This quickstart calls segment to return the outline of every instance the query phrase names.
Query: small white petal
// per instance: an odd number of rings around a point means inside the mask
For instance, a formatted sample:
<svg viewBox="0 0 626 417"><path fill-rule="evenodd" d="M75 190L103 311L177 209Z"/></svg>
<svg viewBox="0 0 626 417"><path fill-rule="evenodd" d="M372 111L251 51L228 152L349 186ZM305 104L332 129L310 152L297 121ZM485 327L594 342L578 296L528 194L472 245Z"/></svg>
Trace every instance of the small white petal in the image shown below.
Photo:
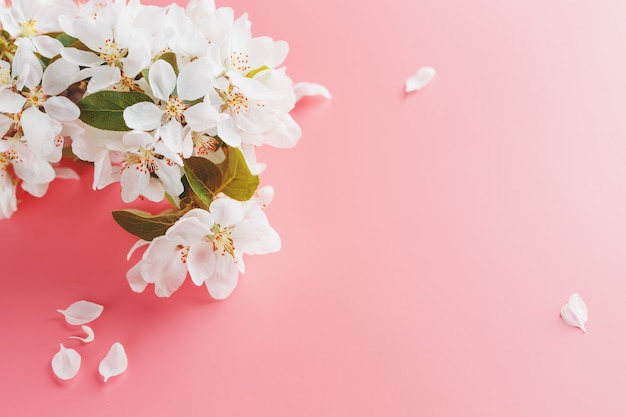
<svg viewBox="0 0 626 417"><path fill-rule="evenodd" d="M132 246L127 255L127 261L129 261L133 254L136 250L137 249L143 246L148 245L151 243L142 239L140 239Z"/></svg>
<svg viewBox="0 0 626 417"><path fill-rule="evenodd" d="M156 97L162 100L167 101L176 87L177 77L171 65L167 62L163 60L158 60L150 67L149 78L150 85L152 88L153 92Z"/></svg>
<svg viewBox="0 0 626 417"><path fill-rule="evenodd" d="M115 342L105 357L100 363L99 368L99 372L104 378L105 383L110 377L119 375L127 369L128 361L123 345L118 342Z"/></svg>
<svg viewBox="0 0 626 417"><path fill-rule="evenodd" d="M327 99L331 99L331 95L328 89L322 85L314 83L306 82L302 82L294 84L294 90L296 98L296 102L305 96L315 96L319 95Z"/></svg>
<svg viewBox="0 0 626 417"><path fill-rule="evenodd" d="M568 303L563 306L561 310L561 316L568 325L580 328L584 332L586 332L585 324L588 319L588 312L586 304L581 298L578 293L575 293L570 296Z"/></svg>
<svg viewBox="0 0 626 417"><path fill-rule="evenodd" d="M421 68L412 76L407 79L405 85L405 92L409 92L421 90L423 88L433 79L436 74L436 72L434 68L426 66Z"/></svg>
<svg viewBox="0 0 626 417"><path fill-rule="evenodd" d="M90 322L99 317L103 310L103 306L95 303L83 300L72 303L66 310L56 310L64 315L67 322L72 325L82 325Z"/></svg>
<svg viewBox="0 0 626 417"><path fill-rule="evenodd" d="M55 178L60 179L73 179L77 180L81 178L80 177L77 172L72 169L68 167L54 167L55 174Z"/></svg>
<svg viewBox="0 0 626 417"><path fill-rule="evenodd" d="M63 380L68 380L73 378L78 373L82 359L76 350L65 348L63 344L60 344L60 349L53 357L51 363L52 369L57 377Z"/></svg>
<svg viewBox="0 0 626 417"><path fill-rule="evenodd" d="M93 330L90 326L84 325L80 327L83 329L82 330L86 333L86 337L72 336L67 337L71 339L76 339L80 340L85 343L89 343L93 341L95 338L95 334Z"/></svg>
<svg viewBox="0 0 626 417"><path fill-rule="evenodd" d="M124 110L123 115L126 124L132 129L147 131L150 131L157 128L161 125L161 121L164 111L151 102L140 102L128 107Z"/></svg>

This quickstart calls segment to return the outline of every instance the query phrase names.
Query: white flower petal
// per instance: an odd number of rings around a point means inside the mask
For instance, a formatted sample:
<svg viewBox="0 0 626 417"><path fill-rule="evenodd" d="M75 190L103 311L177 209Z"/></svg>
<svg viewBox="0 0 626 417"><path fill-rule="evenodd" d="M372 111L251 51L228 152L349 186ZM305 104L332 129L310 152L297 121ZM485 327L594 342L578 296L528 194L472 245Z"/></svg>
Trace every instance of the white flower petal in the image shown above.
<svg viewBox="0 0 626 417"><path fill-rule="evenodd" d="M585 324L588 319L588 313L587 306L578 293L575 293L570 296L568 303L561 308L561 316L568 325L580 328L584 332L586 332Z"/></svg>
<svg viewBox="0 0 626 417"><path fill-rule="evenodd" d="M128 127L138 130L149 131L158 128L161 124L161 119L164 113L164 111L160 109L152 102L140 102L126 108L123 113L124 120Z"/></svg>
<svg viewBox="0 0 626 417"><path fill-rule="evenodd" d="M216 257L213 249L210 244L199 243L201 244L192 245L188 253L187 264L188 271L193 283L199 286L212 276L215 271Z"/></svg>
<svg viewBox="0 0 626 417"><path fill-rule="evenodd" d="M119 375L127 369L128 361L126 353L123 345L116 341L112 346L107 354L99 364L99 372L104 378L105 383L110 377Z"/></svg>
<svg viewBox="0 0 626 417"><path fill-rule="evenodd" d="M148 245L151 243L142 239L140 239L132 246L127 255L127 261L129 260L137 249L143 246Z"/></svg>
<svg viewBox="0 0 626 417"><path fill-rule="evenodd" d="M7 116L3 114L0 114L0 135L3 137L12 125L13 124L12 119L11 119Z"/></svg>
<svg viewBox="0 0 626 417"><path fill-rule="evenodd" d="M95 303L83 300L81 300L71 304L66 310L56 310L64 315L67 322L72 325L82 325L90 322L99 317L103 310L103 306Z"/></svg>
<svg viewBox="0 0 626 417"><path fill-rule="evenodd" d="M55 174L55 178L60 179L73 179L77 180L81 178L80 177L77 172L72 169L68 167L54 167Z"/></svg>
<svg viewBox="0 0 626 417"><path fill-rule="evenodd" d="M212 78L210 69L211 67L211 61L207 58L201 58L188 64L181 69L178 79L177 87L177 92L180 99L192 101L202 97L206 95L212 87Z"/></svg>
<svg viewBox="0 0 626 417"><path fill-rule="evenodd" d="M421 90L423 88L433 79L436 74L436 72L434 68L426 66L421 68L413 75L407 78L405 85L405 92L409 92Z"/></svg>
<svg viewBox="0 0 626 417"><path fill-rule="evenodd" d="M233 291L237 285L239 273L240 272L237 265L230 256L217 256L216 259L215 271L211 275L205 282L205 284L209 292L212 297L219 300L227 298Z"/></svg>
<svg viewBox="0 0 626 417"><path fill-rule="evenodd" d="M85 332L86 336L87 337L72 336L67 337L71 339L76 339L80 340L85 343L89 343L95 340L95 334L93 330L90 326L84 325L80 327L83 328L81 329Z"/></svg>
<svg viewBox="0 0 626 417"><path fill-rule="evenodd" d="M0 112L7 113L19 113L23 107L26 102L26 98L19 94L15 93L9 89L0 89Z"/></svg>
<svg viewBox="0 0 626 417"><path fill-rule="evenodd" d="M110 88L115 84L120 81L121 73L119 68L105 65L95 68L87 68L79 72L83 75L87 74L91 76L91 79L88 84L87 91L90 94Z"/></svg>
<svg viewBox="0 0 626 417"><path fill-rule="evenodd" d="M49 36L35 36L32 40L34 46L37 51L38 52L45 57L51 58L59 54L60 51L63 46L61 42L56 39Z"/></svg>
<svg viewBox="0 0 626 417"><path fill-rule="evenodd" d="M325 87L323 85L309 82L302 82L294 84L294 90L296 98L296 102L306 96L321 96L327 99L331 99L331 95L328 89Z"/></svg>
<svg viewBox="0 0 626 417"><path fill-rule="evenodd" d="M63 380L68 380L73 378L79 371L81 362L81 358L76 350L65 348L63 344L60 344L60 349L53 357L51 363L52 369L57 377Z"/></svg>
<svg viewBox="0 0 626 417"><path fill-rule="evenodd" d="M44 109L49 116L60 122L67 122L76 120L80 115L80 109L69 98L62 96L54 96L47 99L43 104Z"/></svg>
<svg viewBox="0 0 626 417"><path fill-rule="evenodd" d="M140 293L144 291L148 284L143 278L141 274L140 267L141 269L141 263L137 263L128 271L126 275L129 285L134 292Z"/></svg>
<svg viewBox="0 0 626 417"><path fill-rule="evenodd" d="M101 65L105 62L99 56L92 52L79 50L79 49L69 47L61 49L60 53L63 58L69 62L73 64L85 67L96 67Z"/></svg>
<svg viewBox="0 0 626 417"><path fill-rule="evenodd" d="M281 247L281 240L277 232L268 224L266 219L247 219L238 224L234 229L231 236L239 250L247 254L265 254L279 251Z"/></svg>
<svg viewBox="0 0 626 417"><path fill-rule="evenodd" d="M162 100L167 101L174 90L176 86L176 75L171 65L164 60L157 60L151 67L149 73L149 82L155 96Z"/></svg>
<svg viewBox="0 0 626 417"><path fill-rule="evenodd" d="M47 67L43 75L42 84L43 89L46 95L53 96L59 94L68 88L78 78L80 70L78 65L72 63L65 59L62 58L55 61Z"/></svg>
<svg viewBox="0 0 626 417"><path fill-rule="evenodd" d="M224 115L219 113L212 105L206 102L202 102L188 108L185 112L185 119L194 132L202 132L216 127L220 119L224 119Z"/></svg>

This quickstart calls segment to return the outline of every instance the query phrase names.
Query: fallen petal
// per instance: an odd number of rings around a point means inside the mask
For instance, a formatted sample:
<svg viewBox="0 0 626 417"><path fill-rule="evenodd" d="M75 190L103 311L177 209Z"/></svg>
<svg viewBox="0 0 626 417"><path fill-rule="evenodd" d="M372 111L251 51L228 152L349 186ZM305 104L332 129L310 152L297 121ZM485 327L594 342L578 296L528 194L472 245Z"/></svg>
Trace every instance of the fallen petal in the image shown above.
<svg viewBox="0 0 626 417"><path fill-rule="evenodd" d="M426 66L419 69L414 75L409 77L406 81L405 86L405 92L409 92L421 90L423 88L433 79L436 74L436 72L434 68Z"/></svg>
<svg viewBox="0 0 626 417"><path fill-rule="evenodd" d="M568 303L563 306L561 310L561 316L568 325L580 328L584 332L586 332L585 324L588 319L588 312L586 304L581 298L578 293L575 293L570 296Z"/></svg>
<svg viewBox="0 0 626 417"><path fill-rule="evenodd" d="M63 380L68 380L73 378L77 374L81 364L81 358L76 350L65 348L63 344L60 344L60 349L52 358L51 364L53 371L57 377Z"/></svg>
<svg viewBox="0 0 626 417"><path fill-rule="evenodd" d="M99 368L99 372L104 378L105 383L110 377L119 375L127 369L128 361L123 345L118 342L115 342L105 357L100 363Z"/></svg>
<svg viewBox="0 0 626 417"><path fill-rule="evenodd" d="M80 178L77 172L70 168L66 167L56 167L54 168L55 174L55 178L60 179L80 179Z"/></svg>
<svg viewBox="0 0 626 417"><path fill-rule="evenodd" d="M81 300L72 304L65 310L56 310L64 315L67 322L72 325L82 325L90 322L99 317L103 310L103 306L95 303L83 300Z"/></svg>
<svg viewBox="0 0 626 417"><path fill-rule="evenodd" d="M327 88L319 84L308 82L302 82L294 84L294 90L296 97L296 102L305 96L315 96L319 95L327 99L331 99L331 94Z"/></svg>
<svg viewBox="0 0 626 417"><path fill-rule="evenodd" d="M81 326L81 327L86 334L86 337L72 336L67 337L71 339L76 339L80 340L85 343L89 343L93 341L95 338L95 334L93 330L90 326L85 325Z"/></svg>

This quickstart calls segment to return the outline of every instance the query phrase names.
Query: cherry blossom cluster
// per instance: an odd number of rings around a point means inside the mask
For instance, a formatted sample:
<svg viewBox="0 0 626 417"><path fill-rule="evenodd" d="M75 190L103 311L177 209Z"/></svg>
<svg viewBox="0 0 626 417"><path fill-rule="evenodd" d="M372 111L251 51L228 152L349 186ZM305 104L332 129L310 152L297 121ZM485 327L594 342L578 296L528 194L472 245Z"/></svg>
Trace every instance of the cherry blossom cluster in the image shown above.
<svg viewBox="0 0 626 417"><path fill-rule="evenodd" d="M54 178L76 178L74 171L58 166L63 156L93 164L93 189L100 189L119 182L122 202L129 203L142 198L156 203L166 199L174 208L156 215L132 210L114 211L115 221L140 239L132 249L147 246L139 262L126 274L132 289L140 292L153 283L157 296L170 296L189 276L196 285L205 285L213 298L225 298L233 291L240 273L244 272L243 254L264 254L280 250L280 238L262 211L274 194L270 187L257 188L264 164L257 162L255 150L264 144L284 149L295 146L302 132L289 113L302 95L331 95L321 86L309 83L294 84L281 66L288 52L288 43L265 36L253 37L247 14L236 18L231 8L214 6L213 0L189 0L185 8L174 4L164 7L143 4L138 0L13 0L0 5L0 217L9 218L17 209L16 188L41 198Z"/></svg>

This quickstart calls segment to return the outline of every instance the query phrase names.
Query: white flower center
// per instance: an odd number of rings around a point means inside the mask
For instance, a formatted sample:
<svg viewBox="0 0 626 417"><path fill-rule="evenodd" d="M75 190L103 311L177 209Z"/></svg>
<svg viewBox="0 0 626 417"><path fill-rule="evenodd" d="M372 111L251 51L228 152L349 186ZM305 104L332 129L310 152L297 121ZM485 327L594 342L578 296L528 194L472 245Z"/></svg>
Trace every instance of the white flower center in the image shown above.
<svg viewBox="0 0 626 417"><path fill-rule="evenodd" d="M234 252L235 250L234 243L231 237L232 228L229 227L223 228L219 224L215 224L210 231L214 234L212 235L206 235L212 244L214 252L221 251L223 256L227 253L234 258Z"/></svg>
<svg viewBox="0 0 626 417"><path fill-rule="evenodd" d="M12 85L12 81L10 72L9 68L4 67L0 67L0 85Z"/></svg>
<svg viewBox="0 0 626 417"><path fill-rule="evenodd" d="M234 86L230 84L227 92L222 91L218 89L218 93L225 103L221 107L221 112L228 110L235 114L239 114L241 111L246 112L248 111L248 98L246 97L238 91L236 91Z"/></svg>
<svg viewBox="0 0 626 417"><path fill-rule="evenodd" d="M12 114L11 118L12 120L12 127L15 132L19 132L21 129L21 118L23 113L21 110L20 112Z"/></svg>
<svg viewBox="0 0 626 417"><path fill-rule="evenodd" d="M176 96L171 96L165 104L164 107L166 114L169 118L173 118L181 120L184 114L184 112L189 106L181 100Z"/></svg>
<svg viewBox="0 0 626 417"><path fill-rule="evenodd" d="M45 101L47 97L44 95L43 90L41 86L38 86L33 89L28 91L25 95L28 104L38 108L42 106Z"/></svg>
<svg viewBox="0 0 626 417"><path fill-rule="evenodd" d="M113 90L126 92L135 91L139 91L140 89L135 82L134 78L133 78L126 76L122 73L120 80L117 84L112 87Z"/></svg>
<svg viewBox="0 0 626 417"><path fill-rule="evenodd" d="M216 152L219 142L217 139L209 135L197 132L192 132L191 136L194 146L194 150L197 155L205 156L212 152Z"/></svg>
<svg viewBox="0 0 626 417"><path fill-rule="evenodd" d="M11 162L23 162L22 158L21 158L18 153L15 149L11 149L0 153L0 170L6 171Z"/></svg>
<svg viewBox="0 0 626 417"><path fill-rule="evenodd" d="M23 37L27 37L29 38L35 36L38 32L36 19L33 19L22 22L20 25L21 29L21 36Z"/></svg>
<svg viewBox="0 0 626 417"><path fill-rule="evenodd" d="M190 248L190 246L177 245L176 250L180 251L180 261L184 264L188 263L187 262L188 255Z"/></svg>
<svg viewBox="0 0 626 417"><path fill-rule="evenodd" d="M138 153L127 152L125 156L125 164L123 168L133 167L137 170L143 173L154 174L158 171L158 166L155 162L156 156L153 149L146 149L141 147Z"/></svg>
<svg viewBox="0 0 626 417"><path fill-rule="evenodd" d="M104 60L105 63L115 65L119 63L119 59L125 55L125 51L119 48L118 43L110 39L106 39L103 47L99 47L99 54L100 58Z"/></svg>
<svg viewBox="0 0 626 417"><path fill-rule="evenodd" d="M251 68L249 64L249 55L241 52L233 52L229 57L231 68L235 69L241 72L247 72Z"/></svg>

